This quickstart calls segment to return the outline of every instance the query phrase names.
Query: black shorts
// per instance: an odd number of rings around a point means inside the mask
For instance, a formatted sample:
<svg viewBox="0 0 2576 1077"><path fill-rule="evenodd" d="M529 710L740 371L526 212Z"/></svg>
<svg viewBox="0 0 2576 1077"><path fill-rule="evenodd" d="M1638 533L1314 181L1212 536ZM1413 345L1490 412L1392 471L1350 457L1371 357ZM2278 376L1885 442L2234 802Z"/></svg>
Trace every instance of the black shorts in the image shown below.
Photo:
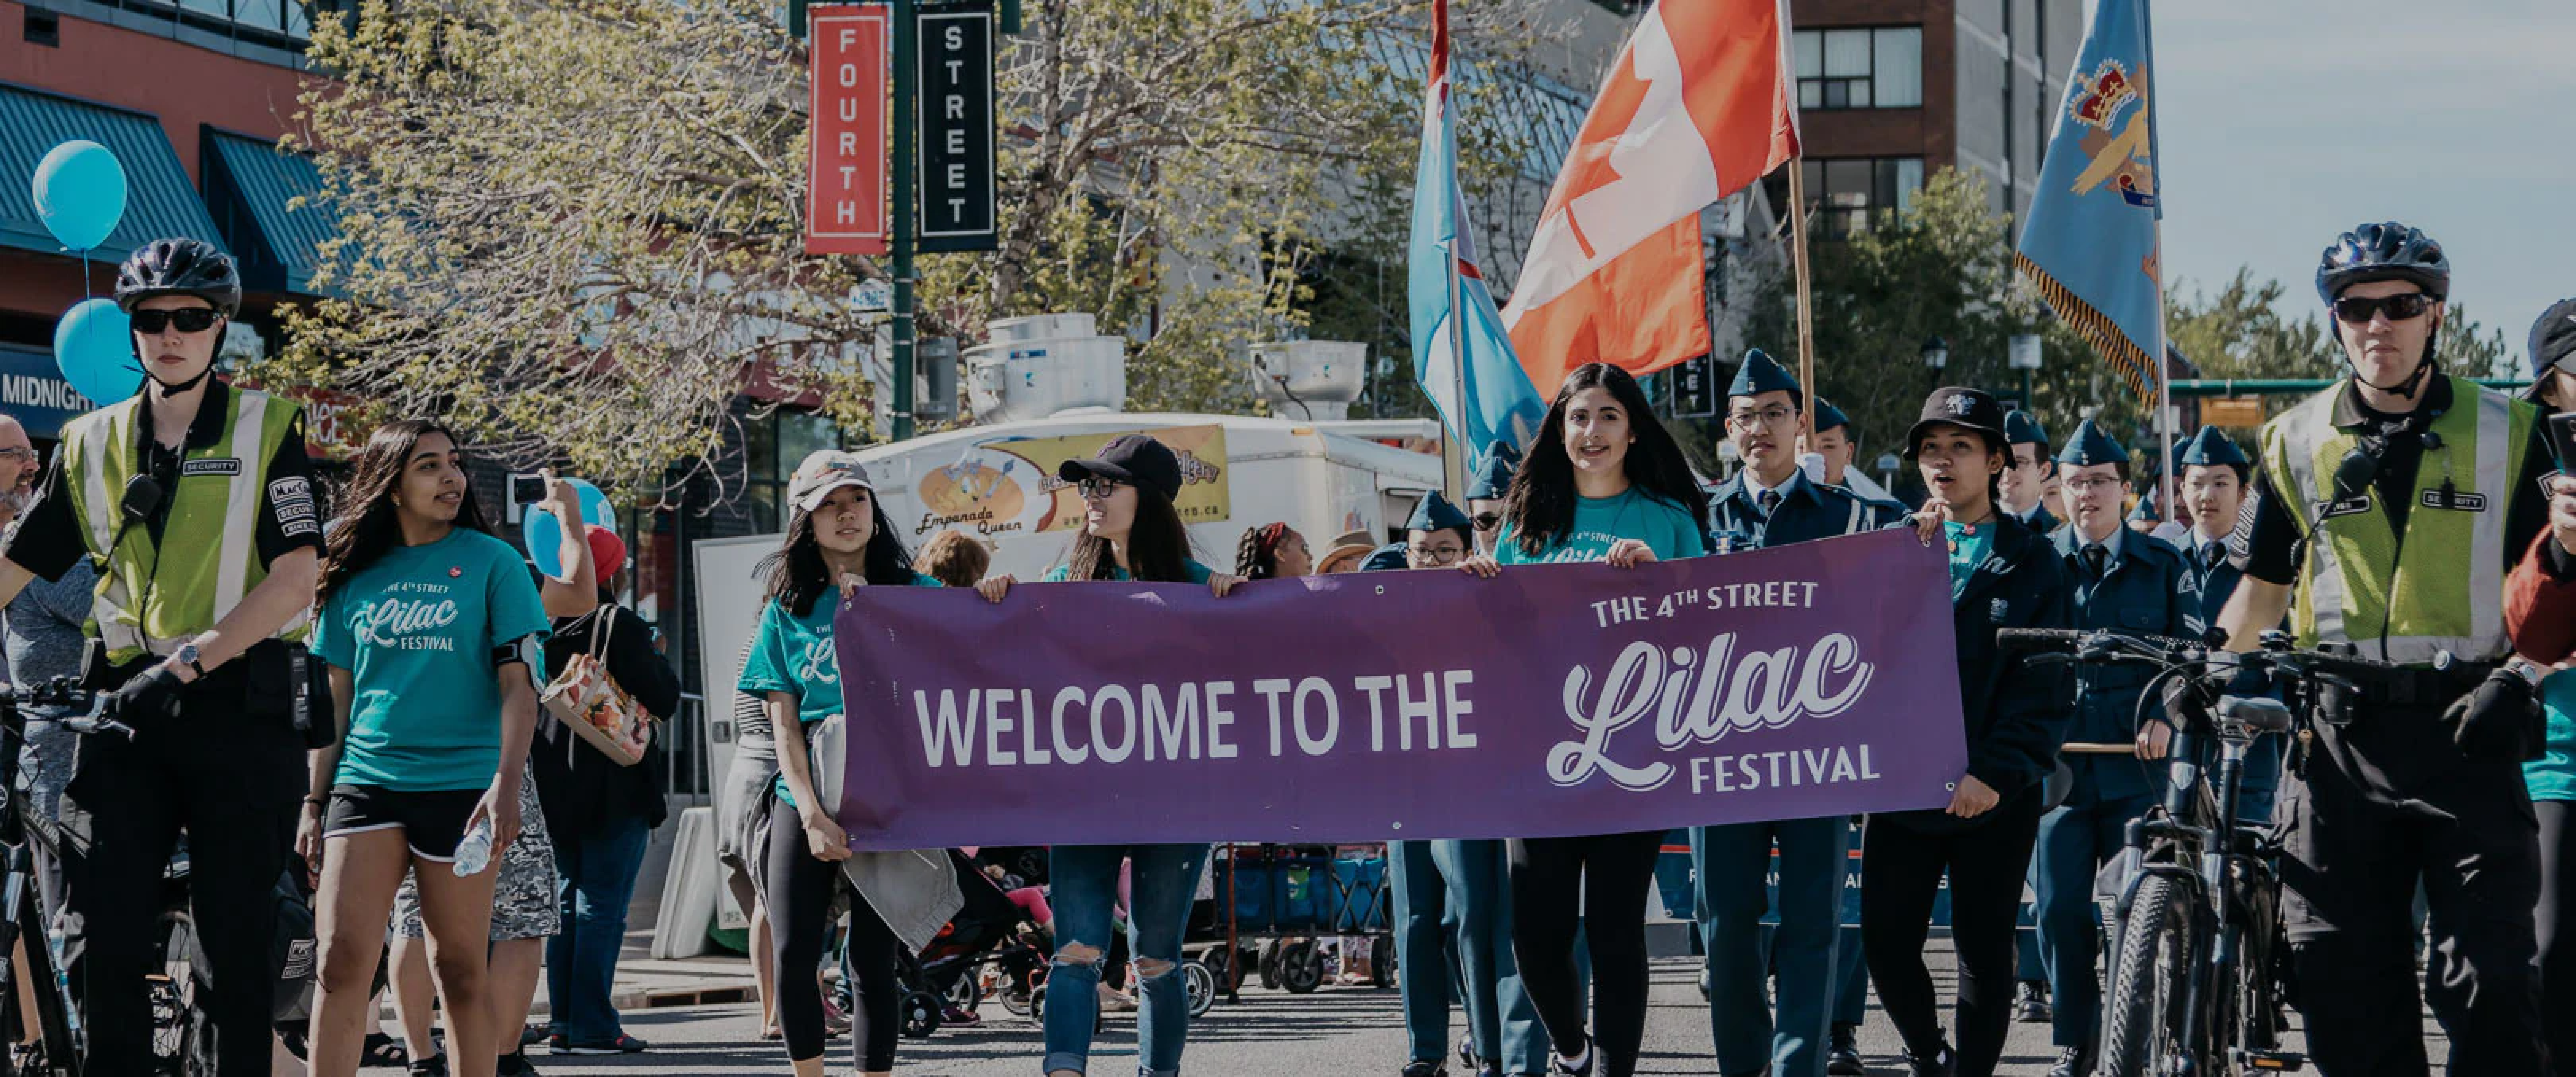
<svg viewBox="0 0 2576 1077"><path fill-rule="evenodd" d="M383 829L402 829L411 852L418 858L442 863L451 862L473 813L486 792L482 789L409 791L345 784L332 788L322 833L325 839Z"/></svg>

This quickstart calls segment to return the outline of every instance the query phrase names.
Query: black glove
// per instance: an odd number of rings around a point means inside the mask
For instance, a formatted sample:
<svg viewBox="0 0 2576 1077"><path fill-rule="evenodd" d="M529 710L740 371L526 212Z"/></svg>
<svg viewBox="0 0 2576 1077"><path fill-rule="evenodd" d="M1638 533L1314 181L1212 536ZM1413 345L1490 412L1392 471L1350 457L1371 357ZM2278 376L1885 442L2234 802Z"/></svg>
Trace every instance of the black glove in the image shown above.
<svg viewBox="0 0 2576 1077"><path fill-rule="evenodd" d="M165 665L157 664L124 684L114 695L119 718L129 723L141 719L174 716L178 709L179 696L184 686L178 675Z"/></svg>
<svg viewBox="0 0 2576 1077"><path fill-rule="evenodd" d="M2272 689L2269 676L2264 670L2250 665L2236 664L2200 677L2174 677L2167 680L2162 696L2165 714L2177 729L2188 729L2205 723L2217 701L2225 697L2253 698L2267 695Z"/></svg>
<svg viewBox="0 0 2576 1077"><path fill-rule="evenodd" d="M2454 741L2467 759L2522 762L2537 758L2545 745L2546 719L2530 680L2508 669L2497 669L2467 695L2454 702L2445 712L2444 721L2452 727Z"/></svg>

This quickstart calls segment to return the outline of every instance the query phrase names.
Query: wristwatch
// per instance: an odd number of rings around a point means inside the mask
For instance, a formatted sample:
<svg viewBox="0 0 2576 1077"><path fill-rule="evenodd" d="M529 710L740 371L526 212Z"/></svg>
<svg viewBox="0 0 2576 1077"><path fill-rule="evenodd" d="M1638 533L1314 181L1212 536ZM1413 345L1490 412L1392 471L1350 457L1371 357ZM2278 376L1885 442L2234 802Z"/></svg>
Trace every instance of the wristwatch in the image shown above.
<svg viewBox="0 0 2576 1077"><path fill-rule="evenodd" d="M2521 678L2535 688L2551 672L2516 655L2504 664L2501 669Z"/></svg>
<svg viewBox="0 0 2576 1077"><path fill-rule="evenodd" d="M200 661L202 654L197 645L192 641L180 645L172 655L174 659L189 666L196 678L201 679L206 676L206 671Z"/></svg>

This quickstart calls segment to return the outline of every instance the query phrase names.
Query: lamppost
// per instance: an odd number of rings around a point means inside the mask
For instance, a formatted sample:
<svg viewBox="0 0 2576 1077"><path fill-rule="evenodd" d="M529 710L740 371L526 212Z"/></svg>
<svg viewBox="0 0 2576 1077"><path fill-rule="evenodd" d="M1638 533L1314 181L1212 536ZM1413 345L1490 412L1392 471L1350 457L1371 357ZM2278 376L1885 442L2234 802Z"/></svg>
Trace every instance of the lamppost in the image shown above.
<svg viewBox="0 0 2576 1077"><path fill-rule="evenodd" d="M1940 387L1941 373L1947 365L1950 354L1950 348L1946 341L1938 335L1926 339L1920 350L1920 356L1925 366L1934 373L1934 389Z"/></svg>
<svg viewBox="0 0 2576 1077"><path fill-rule="evenodd" d="M2019 334L2009 338L2008 361L2010 368L2021 371L2022 393L2021 406L2025 409L2035 408L2034 387L2035 373L2042 368L2042 338L2036 334Z"/></svg>

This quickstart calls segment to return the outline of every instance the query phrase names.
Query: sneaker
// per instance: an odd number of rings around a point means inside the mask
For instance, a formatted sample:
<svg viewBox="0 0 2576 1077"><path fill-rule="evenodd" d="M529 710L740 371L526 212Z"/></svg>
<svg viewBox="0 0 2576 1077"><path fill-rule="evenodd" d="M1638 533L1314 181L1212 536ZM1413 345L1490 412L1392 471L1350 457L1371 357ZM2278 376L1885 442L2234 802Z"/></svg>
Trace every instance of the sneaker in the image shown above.
<svg viewBox="0 0 2576 1077"><path fill-rule="evenodd" d="M1593 1044L1587 1044L1584 1054L1580 1058L1570 1060L1564 1056L1551 1054L1552 1069L1556 1077L1591 1077L1595 1069L1596 1052Z"/></svg>
<svg viewBox="0 0 2576 1077"><path fill-rule="evenodd" d="M980 1025L981 1019L978 1013L966 1010L952 1004L942 1004L942 1025L948 1027L971 1027Z"/></svg>
<svg viewBox="0 0 2576 1077"><path fill-rule="evenodd" d="M449 1071L446 1057L441 1053L424 1060L410 1062L406 1068L411 1077L448 1077Z"/></svg>
<svg viewBox="0 0 2576 1077"><path fill-rule="evenodd" d="M643 1053L650 1050L650 1045L646 1042L629 1035L621 1034L611 1040L585 1043L576 1043L554 1048L559 1053L581 1056L593 1056Z"/></svg>
<svg viewBox="0 0 2576 1077"><path fill-rule="evenodd" d="M1829 1045L1826 1055L1826 1072L1829 1077L1866 1077L1868 1071L1857 1049L1857 1028L1851 1025L1837 1024L1831 1027Z"/></svg>
<svg viewBox="0 0 2576 1077"><path fill-rule="evenodd" d="M1481 1067L1475 1053L1474 1037L1470 1034L1462 1037L1457 1046L1457 1059L1462 1070L1470 1072L1479 1072L1486 1067Z"/></svg>
<svg viewBox="0 0 2576 1077"><path fill-rule="evenodd" d="M534 1077L537 1073L527 1060L523 1049L500 1056L496 1064L496 1077Z"/></svg>
<svg viewBox="0 0 2576 1077"><path fill-rule="evenodd" d="M2053 1021L2053 1010L2044 984L2033 981L2023 981L2018 984L2015 1007L2015 1020L2020 1023L2031 1024L2047 1024Z"/></svg>
<svg viewBox="0 0 2576 1077"><path fill-rule="evenodd" d="M1445 1062L1439 1061L1413 1061L1404 1066L1400 1073L1400 1077L1448 1077Z"/></svg>
<svg viewBox="0 0 2576 1077"><path fill-rule="evenodd" d="M555 1033L549 1024L532 1024L525 1027L517 1043L522 1047L536 1046L546 1044L550 1041L560 1042L563 1037Z"/></svg>
<svg viewBox="0 0 2576 1077"><path fill-rule="evenodd" d="M1910 1073L1917 1077L1956 1077L1956 1055L1947 1043L1943 1043L1928 1057L1919 1057L1909 1048L1903 1053L1902 1059L1910 1068Z"/></svg>
<svg viewBox="0 0 2576 1077"><path fill-rule="evenodd" d="M2089 1050L2079 1046L2065 1046L2058 1049L2054 1063L2048 1072L2048 1077L2092 1077L2093 1067Z"/></svg>

